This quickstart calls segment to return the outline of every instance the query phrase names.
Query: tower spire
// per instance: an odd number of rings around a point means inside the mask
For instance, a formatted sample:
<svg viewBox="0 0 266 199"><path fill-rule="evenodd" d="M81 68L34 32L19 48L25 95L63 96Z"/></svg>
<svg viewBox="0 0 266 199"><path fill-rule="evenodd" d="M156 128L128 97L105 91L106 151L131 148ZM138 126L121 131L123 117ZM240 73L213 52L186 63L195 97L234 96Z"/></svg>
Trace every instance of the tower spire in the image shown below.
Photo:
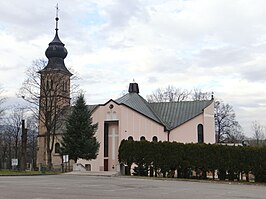
<svg viewBox="0 0 266 199"><path fill-rule="evenodd" d="M58 3L55 8L56 8L56 12L55 21L56 21L55 34L54 39L50 42L48 47L45 52L45 54L48 59L48 63L46 67L40 71L38 72L42 73L43 71L47 71L52 70L61 71L65 73L66 75L70 76L72 75L66 67L64 61L68 53L67 54L67 49L63 46L66 46L61 41L59 38L58 33L58 23L59 19L58 14L59 12Z"/></svg>
<svg viewBox="0 0 266 199"><path fill-rule="evenodd" d="M58 3L57 2L56 9L56 19L55 17L56 23L56 28L55 29L57 34L58 30L58 23L59 19L58 15L59 11Z"/></svg>

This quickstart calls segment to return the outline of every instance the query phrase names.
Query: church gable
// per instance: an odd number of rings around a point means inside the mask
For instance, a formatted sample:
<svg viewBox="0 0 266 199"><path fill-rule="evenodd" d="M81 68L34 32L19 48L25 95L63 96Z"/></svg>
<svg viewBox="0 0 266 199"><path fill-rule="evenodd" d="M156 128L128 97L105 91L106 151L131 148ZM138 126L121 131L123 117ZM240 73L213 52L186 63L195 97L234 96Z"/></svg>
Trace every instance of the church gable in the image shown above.
<svg viewBox="0 0 266 199"><path fill-rule="evenodd" d="M127 94L116 100L116 101L118 104L122 104L134 110L151 119L157 122L158 123L162 124L161 120L159 118L153 111L145 99L141 97L138 93L129 93Z"/></svg>

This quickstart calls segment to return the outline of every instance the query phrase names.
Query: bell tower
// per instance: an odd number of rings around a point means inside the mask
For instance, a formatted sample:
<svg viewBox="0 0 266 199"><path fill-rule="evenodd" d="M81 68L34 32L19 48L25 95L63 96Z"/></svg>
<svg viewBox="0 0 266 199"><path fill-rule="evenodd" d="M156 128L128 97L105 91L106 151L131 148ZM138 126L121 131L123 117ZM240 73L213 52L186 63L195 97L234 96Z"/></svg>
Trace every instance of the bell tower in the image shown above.
<svg viewBox="0 0 266 199"><path fill-rule="evenodd" d="M58 35L58 20L59 22L58 12L59 10L57 5L56 10L56 17L55 19L56 23L55 34L54 39L50 42L48 47L45 52L45 54L48 59L48 64L41 70L37 72L40 74L40 87L39 110L39 128L38 143L37 160L37 164L48 165L46 166L51 167L54 160L53 156L55 148L55 144L57 144L60 139L60 134L58 131L60 125L60 121L59 119L62 115L65 108L70 106L70 78L72 74L65 65L64 60L67 55L67 51L64 44L61 41Z"/></svg>

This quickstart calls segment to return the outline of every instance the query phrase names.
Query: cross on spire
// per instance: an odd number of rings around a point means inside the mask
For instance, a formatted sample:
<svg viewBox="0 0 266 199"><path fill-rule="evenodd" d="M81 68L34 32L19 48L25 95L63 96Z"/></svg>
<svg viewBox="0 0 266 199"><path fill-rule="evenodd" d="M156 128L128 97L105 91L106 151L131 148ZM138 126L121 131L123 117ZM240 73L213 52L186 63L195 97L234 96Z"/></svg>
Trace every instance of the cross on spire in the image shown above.
<svg viewBox="0 0 266 199"><path fill-rule="evenodd" d="M59 19L58 15L59 11L58 3L57 2L56 9L56 16L55 21L56 19L56 29L55 29L57 33L58 29L58 23Z"/></svg>

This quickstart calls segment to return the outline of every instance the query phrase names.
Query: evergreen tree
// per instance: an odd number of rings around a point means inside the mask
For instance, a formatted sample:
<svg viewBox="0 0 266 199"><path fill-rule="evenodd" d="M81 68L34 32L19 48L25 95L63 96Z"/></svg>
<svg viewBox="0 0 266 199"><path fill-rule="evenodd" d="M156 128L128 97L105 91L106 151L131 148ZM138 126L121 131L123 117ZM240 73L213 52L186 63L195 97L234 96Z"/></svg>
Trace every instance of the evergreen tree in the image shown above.
<svg viewBox="0 0 266 199"><path fill-rule="evenodd" d="M92 124L91 114L86 104L83 94L80 94L77 99L74 106L72 107L72 111L67 119L66 126L66 131L63 135L62 146L62 154L68 154L70 159L73 159L76 163L78 158L86 159L87 160L96 159L97 155L98 155L99 143L94 136L98 126L98 124Z"/></svg>

